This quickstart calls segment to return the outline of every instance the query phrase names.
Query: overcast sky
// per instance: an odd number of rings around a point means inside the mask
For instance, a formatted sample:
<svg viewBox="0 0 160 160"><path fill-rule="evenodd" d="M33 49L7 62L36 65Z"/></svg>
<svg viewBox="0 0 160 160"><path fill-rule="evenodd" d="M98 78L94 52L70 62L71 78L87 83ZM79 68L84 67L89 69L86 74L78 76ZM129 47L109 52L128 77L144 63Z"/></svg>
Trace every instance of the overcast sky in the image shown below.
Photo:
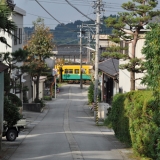
<svg viewBox="0 0 160 160"><path fill-rule="evenodd" d="M65 0L38 0L39 3L56 19L53 19L38 3L34 0L14 0L14 3L19 7L26 11L26 15L24 18L24 26L33 27L32 22L36 20L38 16L39 16L44 19L45 25L51 27L49 28L53 29L60 23L65 23L73 22L76 20L81 20L86 21L84 20L89 20L80 13L74 8L68 4ZM96 19L92 5L93 5L93 0L68 0L68 1L86 15L92 19ZM102 15L108 16L111 14L117 14L117 13L122 11L121 4L125 2L127 2L130 0L102 0L104 4L104 8L105 12L103 13L102 11ZM160 9L160 4L158 4L158 9ZM55 21L58 20L59 22Z"/></svg>

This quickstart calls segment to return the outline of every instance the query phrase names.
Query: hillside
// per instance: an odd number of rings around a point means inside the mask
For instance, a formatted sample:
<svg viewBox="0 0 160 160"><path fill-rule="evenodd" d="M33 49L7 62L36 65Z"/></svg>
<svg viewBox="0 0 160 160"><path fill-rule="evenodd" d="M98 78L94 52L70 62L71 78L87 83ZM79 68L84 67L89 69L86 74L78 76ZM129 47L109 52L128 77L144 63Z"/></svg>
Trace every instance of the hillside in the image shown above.
<svg viewBox="0 0 160 160"><path fill-rule="evenodd" d="M78 20L73 23L62 24L58 24L55 28L56 29L51 29L51 33L52 32L54 36L54 40L53 40L55 44L59 45L62 44L78 44L79 38L78 40L78 36L79 28L76 26L84 24L95 24L91 21L84 21ZM107 28L103 20L103 22L100 26L100 34L111 34L112 30L112 28ZM35 27L26 27L24 28L26 37L27 37L26 40L29 39L29 38L33 32L34 28ZM115 15L110 15L113 17L115 17ZM106 17L102 18L104 19L108 18ZM85 30L86 30L86 28L82 29Z"/></svg>

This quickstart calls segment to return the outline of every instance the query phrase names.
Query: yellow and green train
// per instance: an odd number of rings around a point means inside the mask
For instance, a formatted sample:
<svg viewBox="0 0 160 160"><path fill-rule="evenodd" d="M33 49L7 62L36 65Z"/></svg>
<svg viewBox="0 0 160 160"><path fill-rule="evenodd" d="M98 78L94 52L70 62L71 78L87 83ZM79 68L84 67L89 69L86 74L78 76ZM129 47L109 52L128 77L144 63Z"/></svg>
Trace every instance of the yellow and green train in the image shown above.
<svg viewBox="0 0 160 160"><path fill-rule="evenodd" d="M82 79L84 83L87 81L91 81L92 77L93 67L92 65L84 64L83 63L82 68L80 71L80 64L66 64L62 66L62 80L65 81L72 81L76 83L80 82L80 73L82 69ZM59 70L58 67L57 69Z"/></svg>

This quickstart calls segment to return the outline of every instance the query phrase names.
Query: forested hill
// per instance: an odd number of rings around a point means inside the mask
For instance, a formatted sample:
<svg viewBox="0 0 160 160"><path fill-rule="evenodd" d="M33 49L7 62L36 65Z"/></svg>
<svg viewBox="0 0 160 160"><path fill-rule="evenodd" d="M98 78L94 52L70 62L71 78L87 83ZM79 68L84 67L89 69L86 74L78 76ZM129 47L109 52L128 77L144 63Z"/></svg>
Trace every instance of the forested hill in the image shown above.
<svg viewBox="0 0 160 160"><path fill-rule="evenodd" d="M52 34L53 32L54 37L54 41L57 45L62 44L78 44L79 39L78 38L78 32L81 30L76 26L84 24L94 24L94 22L92 21L84 21L78 20L73 23L63 24L59 24L54 28L56 29L51 29ZM112 28L110 28L106 27L105 22L104 24L104 19L108 18L109 17L104 17L103 20L102 24L100 26L100 34L111 34L112 30ZM28 37L27 40L33 32L34 27L25 27L24 29L25 31L25 35ZM111 15L110 16L114 17L117 15ZM83 28L83 30L86 30L86 28Z"/></svg>

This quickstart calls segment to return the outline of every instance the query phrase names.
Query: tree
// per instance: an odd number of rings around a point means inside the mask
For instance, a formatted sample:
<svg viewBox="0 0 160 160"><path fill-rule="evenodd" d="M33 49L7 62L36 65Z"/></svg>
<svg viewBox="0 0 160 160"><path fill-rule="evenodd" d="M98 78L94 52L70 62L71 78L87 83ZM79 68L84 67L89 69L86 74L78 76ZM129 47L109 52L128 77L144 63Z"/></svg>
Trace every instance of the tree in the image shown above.
<svg viewBox="0 0 160 160"><path fill-rule="evenodd" d="M159 102L160 100L160 73L159 75L160 69L160 64L159 66L160 58L160 24L150 24L151 30L148 34L147 32L145 44L142 50L142 54L145 56L145 60L144 65L146 69L146 73L142 81L142 83L146 84L147 86L153 90L155 99Z"/></svg>
<svg viewBox="0 0 160 160"><path fill-rule="evenodd" d="M103 53L103 56L121 59L128 60L127 63L121 66L120 65L121 69L127 69L130 73L131 90L135 90L135 73L140 73L144 71L144 67L141 64L142 60L136 57L136 45L139 39L140 39L140 35L141 29L145 29L144 28L152 18L158 15L160 15L160 11L158 11L152 10L157 6L158 2L157 0L132 0L132 2L123 3L122 6L123 9L127 10L127 12L118 13L118 16L115 18L110 17L106 20L106 24L108 27L112 27L114 28L113 33L114 34L110 37L112 41L118 43L122 40L127 43L131 43L132 47L131 53L123 54L122 51L127 49L125 48L127 47L116 46L112 47L112 45L109 49L109 52L107 52Z"/></svg>
<svg viewBox="0 0 160 160"><path fill-rule="evenodd" d="M53 36L50 32L49 28L44 25L43 19L39 18L34 22L33 22L35 30L27 44L24 48L25 49L29 52L29 54L26 61L24 65L25 70L30 73L30 74L35 82L36 86L36 96L35 101L38 101L39 99L39 82L40 76L44 73L42 72L48 71L48 68L46 62L45 64L45 59L48 58L53 55L52 51L54 46L52 40L53 40Z"/></svg>
<svg viewBox="0 0 160 160"><path fill-rule="evenodd" d="M1 52L0 57L2 57L2 61L6 63L4 64L7 64L9 68L8 67L8 72L5 72L5 93L6 95L11 92L9 91L12 89L14 89L15 85L14 87L15 83L15 78L12 78L11 71L14 71L14 69L18 69L21 70L21 67L18 67L17 64L18 62L22 62L25 61L26 57L27 59L28 53L28 52L24 50L20 49L16 51L11 53L10 52L2 53ZM20 85L19 87L21 87Z"/></svg>
<svg viewBox="0 0 160 160"><path fill-rule="evenodd" d="M9 2L5 0L1 0L0 3L0 23L1 21L0 26L0 30L7 33L11 36L13 36L13 31L15 31L17 27L16 27L15 23L11 20L9 19L10 15L11 17L12 11L14 8L14 6L12 5L8 5L10 4L6 2ZM10 47L11 47L7 42L6 38L4 36L0 36L0 42L5 44Z"/></svg>
<svg viewBox="0 0 160 160"><path fill-rule="evenodd" d="M160 136L160 127L159 129L160 123L160 98L160 73L159 75L160 69L160 64L159 66L160 58L160 24L158 23L156 24L150 24L150 33L149 31L146 35L146 39L145 44L142 50L142 53L145 57L144 65L146 69L145 75L142 81L142 83L148 86L148 88L152 90L153 92L154 101L147 106L148 110L148 113L146 108L145 108L147 117L150 117L147 115L152 115L152 117L151 118L147 118L154 122L153 124L156 124L156 128L154 128L154 132L152 132L150 138L150 142L148 146L150 153L150 158L156 159L160 159L160 140L159 142Z"/></svg>

